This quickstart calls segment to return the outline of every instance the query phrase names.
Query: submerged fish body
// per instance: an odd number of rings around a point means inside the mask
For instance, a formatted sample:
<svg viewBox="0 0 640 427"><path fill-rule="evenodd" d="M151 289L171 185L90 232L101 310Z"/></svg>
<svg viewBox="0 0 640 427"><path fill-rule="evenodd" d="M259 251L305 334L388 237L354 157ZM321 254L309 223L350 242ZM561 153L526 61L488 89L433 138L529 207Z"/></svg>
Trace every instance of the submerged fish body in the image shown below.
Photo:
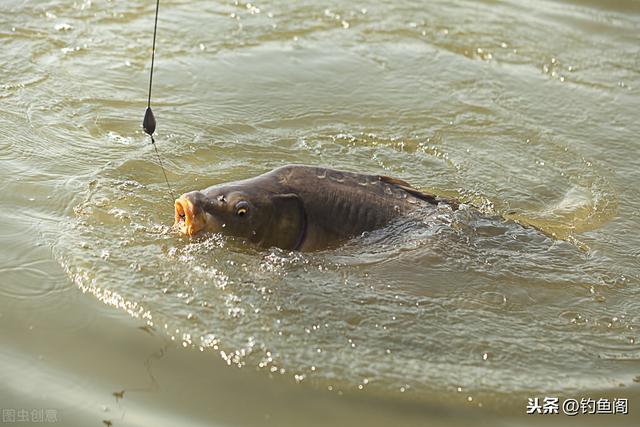
<svg viewBox="0 0 640 427"><path fill-rule="evenodd" d="M394 218L418 207L435 206L443 200L417 190L404 181L384 176L353 173L318 167L298 165L287 165L250 179L215 185L203 190L186 193L175 201L175 226L181 232L190 236L203 232L221 232L227 235L241 237L264 247L276 246L285 249L308 251L329 247L356 235L382 227Z"/></svg>

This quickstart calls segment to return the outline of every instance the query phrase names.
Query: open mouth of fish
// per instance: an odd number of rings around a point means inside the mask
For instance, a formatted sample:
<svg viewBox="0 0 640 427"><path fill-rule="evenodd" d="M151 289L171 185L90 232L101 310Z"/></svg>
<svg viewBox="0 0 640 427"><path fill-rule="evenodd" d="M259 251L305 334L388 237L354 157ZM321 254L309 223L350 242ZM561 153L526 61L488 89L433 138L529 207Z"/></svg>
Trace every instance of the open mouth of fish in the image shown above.
<svg viewBox="0 0 640 427"><path fill-rule="evenodd" d="M175 217L174 228L178 230L180 233L191 236L198 232L198 228L195 222L194 207L192 203L185 198L180 198L175 200Z"/></svg>

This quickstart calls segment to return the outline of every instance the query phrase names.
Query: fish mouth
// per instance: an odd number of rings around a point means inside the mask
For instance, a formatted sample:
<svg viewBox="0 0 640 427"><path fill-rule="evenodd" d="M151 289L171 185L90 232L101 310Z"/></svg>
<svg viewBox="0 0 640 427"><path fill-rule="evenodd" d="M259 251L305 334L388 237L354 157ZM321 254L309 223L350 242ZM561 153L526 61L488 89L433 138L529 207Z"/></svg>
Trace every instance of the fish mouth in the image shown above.
<svg viewBox="0 0 640 427"><path fill-rule="evenodd" d="M195 207L191 201L184 197L181 197L175 200L175 218L174 227L181 233L190 236L192 236L198 233L202 227L201 221L199 221L195 214Z"/></svg>

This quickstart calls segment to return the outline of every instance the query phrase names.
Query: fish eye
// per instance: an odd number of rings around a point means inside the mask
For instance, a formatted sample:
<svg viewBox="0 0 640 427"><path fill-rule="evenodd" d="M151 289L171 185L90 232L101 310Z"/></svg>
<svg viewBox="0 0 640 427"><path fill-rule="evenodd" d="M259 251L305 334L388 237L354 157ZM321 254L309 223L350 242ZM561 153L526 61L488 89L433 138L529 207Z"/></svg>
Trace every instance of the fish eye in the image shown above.
<svg viewBox="0 0 640 427"><path fill-rule="evenodd" d="M235 214L240 217L241 217L245 216L248 212L249 208L249 206L248 202L244 201L239 201L235 206Z"/></svg>

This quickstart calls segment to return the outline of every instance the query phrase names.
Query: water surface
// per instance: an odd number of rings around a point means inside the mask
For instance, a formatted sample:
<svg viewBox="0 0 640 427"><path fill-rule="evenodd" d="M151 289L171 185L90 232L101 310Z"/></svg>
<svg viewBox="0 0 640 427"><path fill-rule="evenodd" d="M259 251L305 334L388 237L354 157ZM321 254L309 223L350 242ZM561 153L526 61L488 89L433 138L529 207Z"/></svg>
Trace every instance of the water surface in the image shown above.
<svg viewBox="0 0 640 427"><path fill-rule="evenodd" d="M436 215L412 215L332 250L309 253L257 249L218 235L189 239L172 232L172 202L152 147L140 127L146 101L154 1L12 2L0 6L0 44L5 65L0 74L0 156L2 160L0 317L3 327L2 399L17 407L59 407L70 423L111 421L131 425L244 424L300 425L311 406L316 423L354 424L366 411L368 424L464 424L481 414L496 422L506 415L521 422L528 396L584 397L623 396L637 402L640 371L639 163L640 11L636 2L416 2L161 2L153 95L158 147L174 191L178 194L222 182L250 177L287 163L304 163L399 177L424 190L462 200L466 206L456 213L442 206ZM111 394L129 388L121 400Z"/></svg>

